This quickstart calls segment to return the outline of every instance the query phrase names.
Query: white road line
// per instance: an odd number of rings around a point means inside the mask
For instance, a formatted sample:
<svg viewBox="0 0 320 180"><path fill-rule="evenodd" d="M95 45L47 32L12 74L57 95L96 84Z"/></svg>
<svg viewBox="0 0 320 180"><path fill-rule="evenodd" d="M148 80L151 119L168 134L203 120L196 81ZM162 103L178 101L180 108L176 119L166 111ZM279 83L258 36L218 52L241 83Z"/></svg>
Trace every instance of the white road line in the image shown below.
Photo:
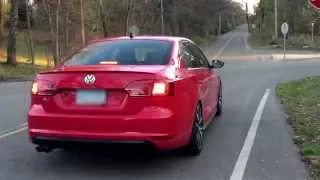
<svg viewBox="0 0 320 180"><path fill-rule="evenodd" d="M20 124L20 128L21 127L27 126L27 122L26 122L22 124Z"/></svg>
<svg viewBox="0 0 320 180"><path fill-rule="evenodd" d="M249 38L245 35L243 36L244 40L245 47L248 51L249 47L247 40Z"/></svg>
<svg viewBox="0 0 320 180"><path fill-rule="evenodd" d="M221 57L221 55L224 51L225 49L234 38L236 36L237 36L236 32L226 43L225 45L224 43L224 45L218 52L214 58L215 59L217 59L220 55Z"/></svg>
<svg viewBox="0 0 320 180"><path fill-rule="evenodd" d="M0 101L2 99L6 99L17 98L21 98L22 95L18 96L20 95L8 95L4 96L0 96ZM25 95L22 96L25 97Z"/></svg>
<svg viewBox="0 0 320 180"><path fill-rule="evenodd" d="M270 93L270 89L267 89L264 95L261 100L254 117L243 146L233 170L231 177L230 175L230 180L242 180L244 175L244 174L251 151L254 144L254 142L259 125L262 115L264 108Z"/></svg>
<svg viewBox="0 0 320 180"><path fill-rule="evenodd" d="M9 132L1 133L0 134L0 139L2 139L12 135L20 133L28 129L26 128L28 127L23 127Z"/></svg>

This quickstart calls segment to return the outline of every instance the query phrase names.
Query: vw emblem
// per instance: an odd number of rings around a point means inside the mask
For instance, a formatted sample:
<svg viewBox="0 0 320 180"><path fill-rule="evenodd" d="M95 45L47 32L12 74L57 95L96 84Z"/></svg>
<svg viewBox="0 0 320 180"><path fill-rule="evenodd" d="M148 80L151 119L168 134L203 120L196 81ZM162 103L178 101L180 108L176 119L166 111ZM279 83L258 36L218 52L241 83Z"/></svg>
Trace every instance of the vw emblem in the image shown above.
<svg viewBox="0 0 320 180"><path fill-rule="evenodd" d="M95 83L96 79L96 77L94 75L90 74L89 74L85 76L84 81L86 84L90 85Z"/></svg>

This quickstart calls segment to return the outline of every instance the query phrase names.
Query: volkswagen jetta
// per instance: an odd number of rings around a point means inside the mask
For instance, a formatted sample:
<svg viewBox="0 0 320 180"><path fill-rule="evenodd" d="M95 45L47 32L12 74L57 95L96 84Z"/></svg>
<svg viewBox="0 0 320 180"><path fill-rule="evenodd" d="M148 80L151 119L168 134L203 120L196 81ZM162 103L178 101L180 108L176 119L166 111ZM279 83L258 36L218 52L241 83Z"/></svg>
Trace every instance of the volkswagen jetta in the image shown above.
<svg viewBox="0 0 320 180"><path fill-rule="evenodd" d="M48 152L55 148L62 148L66 145L73 143L128 142L150 143L160 150L169 150L184 147L193 155L199 155L203 147L203 138L205 129L215 117L222 113L222 84L219 76L215 69L223 67L224 63L218 60L209 61L199 47L188 38L176 37L138 36L136 37L125 37L111 38L94 42L66 59L58 66L52 70L40 73L36 77L32 85L31 105L28 114L28 128L30 140L37 145L37 150L41 152Z"/></svg>

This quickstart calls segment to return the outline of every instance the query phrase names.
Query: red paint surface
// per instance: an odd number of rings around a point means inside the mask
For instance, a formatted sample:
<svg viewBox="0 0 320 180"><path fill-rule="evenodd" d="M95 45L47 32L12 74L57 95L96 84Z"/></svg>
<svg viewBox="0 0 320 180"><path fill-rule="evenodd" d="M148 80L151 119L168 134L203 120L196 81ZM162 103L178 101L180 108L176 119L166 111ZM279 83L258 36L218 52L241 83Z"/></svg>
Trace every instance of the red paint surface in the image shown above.
<svg viewBox="0 0 320 180"><path fill-rule="evenodd" d="M158 39L172 41L174 44L171 54L171 59L168 65L135 66L113 65L103 65L68 67L61 66L51 71L38 74L35 82L41 84L41 91L51 86L51 91L46 91L47 94L32 94L31 99L31 105L28 114L28 127L30 138L40 136L62 138L67 138L101 140L134 140L149 141L155 145L160 149L171 149L183 146L189 142L194 118L195 109L198 102L202 103L205 123L209 124L216 112L216 108L220 87L220 79L215 70L208 68L189 69L185 67L179 58L179 41L183 38L161 37L151 37L136 37L142 39ZM150 81L155 82L165 82L171 85L167 95L160 96L151 96L132 97L126 89L130 84L142 81ZM80 89L104 89L108 94L108 99L106 105L94 106L80 106L75 104L75 92ZM91 85L86 85L83 80L87 73L94 74L96 78L95 84ZM181 64L180 68L176 64ZM174 73L175 77L171 75Z"/></svg>
<svg viewBox="0 0 320 180"><path fill-rule="evenodd" d="M312 5L313 6L316 8L320 8L320 0L308 0Z"/></svg>

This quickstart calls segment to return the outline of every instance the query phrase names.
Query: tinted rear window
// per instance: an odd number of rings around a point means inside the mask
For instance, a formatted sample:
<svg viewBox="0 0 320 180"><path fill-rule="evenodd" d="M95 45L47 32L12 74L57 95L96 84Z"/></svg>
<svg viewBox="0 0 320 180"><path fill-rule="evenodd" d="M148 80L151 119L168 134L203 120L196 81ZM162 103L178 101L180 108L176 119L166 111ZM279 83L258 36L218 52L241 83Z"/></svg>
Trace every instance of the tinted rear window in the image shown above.
<svg viewBox="0 0 320 180"><path fill-rule="evenodd" d="M169 63L170 56L171 52L172 42L167 41L153 40L118 40L114 41L93 44L84 49L80 52L74 55L68 60L64 64L65 66L86 65L92 65L114 63L121 65L164 65Z"/></svg>

